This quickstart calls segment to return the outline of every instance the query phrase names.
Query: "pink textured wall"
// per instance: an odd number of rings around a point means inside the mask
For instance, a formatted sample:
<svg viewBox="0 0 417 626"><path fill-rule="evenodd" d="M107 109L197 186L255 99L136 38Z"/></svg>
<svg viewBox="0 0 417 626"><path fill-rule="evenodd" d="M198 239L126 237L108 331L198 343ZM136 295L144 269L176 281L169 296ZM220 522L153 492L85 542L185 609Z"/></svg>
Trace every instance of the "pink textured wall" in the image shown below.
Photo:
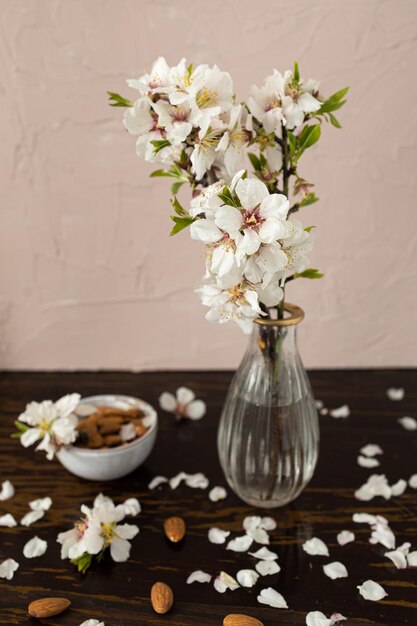
<svg viewBox="0 0 417 626"><path fill-rule="evenodd" d="M238 95L243 98L253 81L260 83L274 66L285 71L298 58L303 75L320 79L327 94L347 84L351 86L349 102L340 115L344 130L326 128L323 139L303 159L302 172L315 183L321 202L304 210L303 221L317 226L311 264L326 273L324 281L304 281L289 288L289 299L302 305L308 314L300 332L303 357L308 366L352 366L417 365L416 304L416 230L417 4L414 0L259 0L0 0L0 197L0 368L121 368L126 369L235 367L247 340L235 326L209 325L193 288L203 273L203 249L185 233L169 239L169 183L147 177L152 168L135 157L134 138L122 130L121 110L107 107L106 89L129 93L124 78L138 76L160 54L173 64L183 56L195 62L215 63L232 73Z"/></svg>

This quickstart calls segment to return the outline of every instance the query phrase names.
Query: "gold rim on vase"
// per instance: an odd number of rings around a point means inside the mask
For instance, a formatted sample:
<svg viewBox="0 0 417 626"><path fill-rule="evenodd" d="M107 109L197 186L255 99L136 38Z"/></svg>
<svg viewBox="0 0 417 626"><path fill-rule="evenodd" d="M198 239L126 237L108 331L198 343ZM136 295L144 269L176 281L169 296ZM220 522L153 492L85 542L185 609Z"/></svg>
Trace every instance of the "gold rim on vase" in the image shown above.
<svg viewBox="0 0 417 626"><path fill-rule="evenodd" d="M283 319L257 318L253 321L257 324L265 326L274 326L283 327L287 326L296 325L300 323L304 318L304 312L302 308L296 305L286 302L284 306L285 312L289 314L288 316Z"/></svg>

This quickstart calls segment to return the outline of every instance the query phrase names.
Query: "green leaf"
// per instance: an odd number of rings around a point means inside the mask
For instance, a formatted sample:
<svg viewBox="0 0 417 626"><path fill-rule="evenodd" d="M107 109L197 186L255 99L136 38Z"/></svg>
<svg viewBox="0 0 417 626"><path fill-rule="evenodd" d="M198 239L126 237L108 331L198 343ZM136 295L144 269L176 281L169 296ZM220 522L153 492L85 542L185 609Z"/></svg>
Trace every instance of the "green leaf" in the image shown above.
<svg viewBox="0 0 417 626"><path fill-rule="evenodd" d="M155 148L154 152L154 156L155 156L163 149L171 145L169 141L167 140L152 140L151 143L154 147Z"/></svg>
<svg viewBox="0 0 417 626"><path fill-rule="evenodd" d="M340 109L347 101L343 99L350 87L346 87L336 92L332 95L322 104L320 108L317 112L318 114L327 113Z"/></svg>
<svg viewBox="0 0 417 626"><path fill-rule="evenodd" d="M298 62L296 60L294 63L294 69L293 74L294 82L299 83L300 77Z"/></svg>
<svg viewBox="0 0 417 626"><path fill-rule="evenodd" d="M196 220L190 216L186 217L178 217L174 215L171 215L171 219L173 220L175 224L170 233L170 237L176 234L186 228L192 223Z"/></svg>
<svg viewBox="0 0 417 626"><path fill-rule="evenodd" d="M349 87L345 87L338 91L328 98L336 101L341 101L347 93L349 91Z"/></svg>
<svg viewBox="0 0 417 626"><path fill-rule="evenodd" d="M248 153L248 156L255 171L259 171L261 168L261 162L259 158L254 154L252 153Z"/></svg>
<svg viewBox="0 0 417 626"><path fill-rule="evenodd" d="M304 272L294 274L294 277L298 278L317 279L321 278L325 275L322 273L317 269L311 268L309 268L303 271Z"/></svg>
<svg viewBox="0 0 417 626"><path fill-rule="evenodd" d="M161 170L156 170L150 174L150 177L171 177L176 178L177 176L170 171L169 170L165 170L159 169Z"/></svg>
<svg viewBox="0 0 417 626"><path fill-rule="evenodd" d="M299 207L302 207L310 205L320 200L319 199L314 193L313 193L309 193L311 194L308 194L306 198L305 198L299 203Z"/></svg>
<svg viewBox="0 0 417 626"><path fill-rule="evenodd" d="M313 225L312 226L306 227L304 230L309 233L315 228L317 227Z"/></svg>
<svg viewBox="0 0 417 626"><path fill-rule="evenodd" d="M109 98L110 103L109 101L110 106L112 106L117 107L115 106L124 107L133 107L135 103L125 98L119 94L114 92L107 91Z"/></svg>
<svg viewBox="0 0 417 626"><path fill-rule="evenodd" d="M192 73L194 68L193 64L190 64L187 68L187 74L189 78L190 78L190 77Z"/></svg>
<svg viewBox="0 0 417 626"><path fill-rule="evenodd" d="M305 150L315 144L319 140L321 133L321 124L316 124L314 125L309 125L305 126L300 134L297 139L297 159L301 156Z"/></svg>
<svg viewBox="0 0 417 626"><path fill-rule="evenodd" d="M176 214L182 217L187 216L185 217L189 217L187 212L180 203L177 199L178 198L174 197L170 201L173 208Z"/></svg>
<svg viewBox="0 0 417 626"><path fill-rule="evenodd" d="M337 128L342 128L342 127L340 123L336 117L331 113L328 114L330 119L331 124Z"/></svg>
<svg viewBox="0 0 417 626"><path fill-rule="evenodd" d="M297 147L297 137L290 131L288 131L287 134L290 149L290 153L291 157L296 153Z"/></svg>
<svg viewBox="0 0 417 626"><path fill-rule="evenodd" d="M84 554L77 558L71 560L71 563L77 566L78 571L84 574L88 569L91 565L93 557L93 555L86 553L84 553Z"/></svg>
<svg viewBox="0 0 417 626"><path fill-rule="evenodd" d="M25 432L30 429L30 426L29 426L18 420L17 419L14 423L14 424L18 431L20 431L20 434ZM17 433L14 434L19 436L21 436Z"/></svg>
<svg viewBox="0 0 417 626"><path fill-rule="evenodd" d="M235 199L230 190L226 185L222 190L222 192L216 195L226 204L230 206L237 207L241 206L240 205L236 199Z"/></svg>
<svg viewBox="0 0 417 626"><path fill-rule="evenodd" d="M171 187L171 193L175 195L184 183L184 181L178 181L180 182L173 183Z"/></svg>
<svg viewBox="0 0 417 626"><path fill-rule="evenodd" d="M20 439L23 433L19 432L15 432L10 435L10 438L16 439Z"/></svg>

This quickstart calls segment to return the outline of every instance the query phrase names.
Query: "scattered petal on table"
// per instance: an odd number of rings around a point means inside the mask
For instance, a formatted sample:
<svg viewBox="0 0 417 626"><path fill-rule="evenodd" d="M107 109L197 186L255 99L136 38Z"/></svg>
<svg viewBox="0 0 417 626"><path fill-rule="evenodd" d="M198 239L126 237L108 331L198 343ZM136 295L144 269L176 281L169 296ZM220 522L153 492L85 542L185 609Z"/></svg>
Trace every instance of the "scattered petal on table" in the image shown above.
<svg viewBox="0 0 417 626"><path fill-rule="evenodd" d="M377 459L359 455L357 458L357 462L359 466L367 468L372 468L376 467L380 465L380 463Z"/></svg>
<svg viewBox="0 0 417 626"><path fill-rule="evenodd" d="M310 555L318 555L329 556L328 546L320 539L316 537L313 537L305 542L302 546L304 551Z"/></svg>
<svg viewBox="0 0 417 626"><path fill-rule="evenodd" d="M355 536L353 532L346 530L342 530L344 531L339 532L337 536L337 540L339 544L339 545L343 546L355 540Z"/></svg>
<svg viewBox="0 0 417 626"><path fill-rule="evenodd" d="M324 408L320 409L320 414L324 416L324 415L328 415L329 411L326 407L322 407Z"/></svg>
<svg viewBox="0 0 417 626"><path fill-rule="evenodd" d="M198 420L202 418L206 413L207 408L205 402L201 400L197 399L188 404L185 410L184 415L192 420Z"/></svg>
<svg viewBox="0 0 417 626"><path fill-rule="evenodd" d="M343 578L348 577L348 573L345 565L340 562L336 561L330 563L323 566L323 570L326 576L334 580L339 578Z"/></svg>
<svg viewBox="0 0 417 626"><path fill-rule="evenodd" d="M120 505L119 505L124 512L125 516L136 516L140 513L141 509L141 506L139 502L136 498L128 498L127 500Z"/></svg>
<svg viewBox="0 0 417 626"><path fill-rule="evenodd" d="M407 566L407 561L406 554L404 554L404 552L399 549L391 551L389 551L384 554L384 556L390 559L394 564L397 569L405 569Z"/></svg>
<svg viewBox="0 0 417 626"><path fill-rule="evenodd" d="M45 513L45 511L41 510L33 510L35 511L31 511L24 515L20 521L20 524L24 526L29 526L44 517Z"/></svg>
<svg viewBox="0 0 417 626"><path fill-rule="evenodd" d="M15 490L13 484L8 480L7 480L2 483L2 485L0 493L0 501L5 501L11 498L15 495Z"/></svg>
<svg viewBox="0 0 417 626"><path fill-rule="evenodd" d="M13 527L17 526L17 523L13 515L9 514L4 514L6 515L0 516L0 527Z"/></svg>
<svg viewBox="0 0 417 626"><path fill-rule="evenodd" d="M0 564L0 578L4 578L8 580L12 579L14 575L14 572L19 568L19 564L13 559L12 558L8 558Z"/></svg>
<svg viewBox="0 0 417 626"><path fill-rule="evenodd" d="M252 538L255 542L260 544L263 545L269 545L270 542L268 533L262 528L254 528L246 531L248 536L252 537Z"/></svg>
<svg viewBox="0 0 417 626"><path fill-rule="evenodd" d="M214 527L209 529L208 534L208 538L211 543L216 544L224 544L226 540L226 538L230 535L230 531L226 531L216 527Z"/></svg>
<svg viewBox="0 0 417 626"><path fill-rule="evenodd" d="M391 485L391 490L392 496L397 497L403 494L407 487L407 483L408 482L403 479L399 479L395 484Z"/></svg>
<svg viewBox="0 0 417 626"><path fill-rule="evenodd" d="M372 580L367 580L361 585L357 587L361 596L366 600L377 601L382 599L388 595L385 591L381 585Z"/></svg>
<svg viewBox="0 0 417 626"><path fill-rule="evenodd" d="M332 624L338 623L338 622L347 620L347 618L341 614L339 613L333 613L331 616Z"/></svg>
<svg viewBox="0 0 417 626"><path fill-rule="evenodd" d="M276 529L277 525L276 521L274 518L270 517L266 516L268 517L262 517L260 525L261 528L267 531L272 531Z"/></svg>
<svg viewBox="0 0 417 626"><path fill-rule="evenodd" d="M372 474L368 479L366 483L362 485L359 489L355 491L355 497L359 500L365 501L369 501L377 496L381 496L388 500L391 496L391 489L388 483L386 476L382 474L383 475Z"/></svg>
<svg viewBox="0 0 417 626"><path fill-rule="evenodd" d="M315 406L318 410L323 408L324 404L325 403L321 400L317 399L315 401Z"/></svg>
<svg viewBox="0 0 417 626"><path fill-rule="evenodd" d="M353 522L358 523L363 523L372 524L376 522L376 516L366 513L354 513L352 517Z"/></svg>
<svg viewBox="0 0 417 626"><path fill-rule="evenodd" d="M214 588L220 593L224 593L228 589L233 591L239 588L239 583L231 576L222 570L219 575L215 578L214 583Z"/></svg>
<svg viewBox="0 0 417 626"><path fill-rule="evenodd" d="M378 523L372 526L373 529L369 541L370 543L375 544L379 543L385 547L389 550L393 550L395 548L396 540L394 534L388 525Z"/></svg>
<svg viewBox="0 0 417 626"><path fill-rule="evenodd" d="M259 578L259 574L255 571L251 569L243 569L238 571L236 576L237 580L242 587L250 588L254 586Z"/></svg>
<svg viewBox="0 0 417 626"><path fill-rule="evenodd" d="M187 486L193 488L206 489L209 484L209 480L202 472L194 474L185 474L185 481Z"/></svg>
<svg viewBox="0 0 417 626"><path fill-rule="evenodd" d="M417 551L412 551L414 552L410 552L407 556L407 561L409 566L413 567L417 567Z"/></svg>
<svg viewBox="0 0 417 626"><path fill-rule="evenodd" d="M35 536L26 543L23 549L23 553L26 558L34 558L42 556L46 552L48 543L44 540L43 540L36 536Z"/></svg>
<svg viewBox="0 0 417 626"><path fill-rule="evenodd" d="M264 604L270 606L274 608L289 608L283 596L277 591L270 587L269 588L263 589L258 596L257 599L259 603Z"/></svg>
<svg viewBox="0 0 417 626"><path fill-rule="evenodd" d="M330 410L330 415L334 418L345 418L349 417L350 413L350 409L348 405L346 404L332 410Z"/></svg>
<svg viewBox="0 0 417 626"><path fill-rule="evenodd" d="M366 445L360 449L360 453L365 456L368 457L374 457L374 456L383 454L383 451L379 445L375 444L368 444Z"/></svg>
<svg viewBox="0 0 417 626"><path fill-rule="evenodd" d="M79 626L105 626L105 623L101 621L99 621L95 619L89 619L85 621Z"/></svg>
<svg viewBox="0 0 417 626"><path fill-rule="evenodd" d="M260 548L260 549L253 553L249 553L249 555L254 557L260 560L269 561L275 560L278 559L278 555L274 552L265 547Z"/></svg>
<svg viewBox="0 0 417 626"><path fill-rule="evenodd" d="M331 618L327 618L321 611L312 611L307 614L306 619L306 626L333 626L334 622Z"/></svg>
<svg viewBox="0 0 417 626"><path fill-rule="evenodd" d="M229 550L237 552L245 552L249 549L253 542L253 538L248 535L244 535L235 538L228 542L227 547L226 545L226 550Z"/></svg>
<svg viewBox="0 0 417 626"><path fill-rule="evenodd" d="M167 478L163 476L155 476L150 482L148 485L148 490L152 490L165 483L168 483L168 478Z"/></svg>
<svg viewBox="0 0 417 626"><path fill-rule="evenodd" d="M180 485L182 481L184 481L187 476L186 472L181 471L176 475L169 480L169 484L172 490L176 489L179 485Z"/></svg>
<svg viewBox="0 0 417 626"><path fill-rule="evenodd" d="M404 397L404 389L402 388L388 388L386 392L389 399L393 401L401 401Z"/></svg>
<svg viewBox="0 0 417 626"><path fill-rule="evenodd" d="M408 482L409 486L414 489L417 489L417 474L413 474L410 478Z"/></svg>
<svg viewBox="0 0 417 626"><path fill-rule="evenodd" d="M186 582L187 584L191 584L195 582L202 583L207 583L211 582L212 577L211 575L200 570L196 570L189 575Z"/></svg>
<svg viewBox="0 0 417 626"><path fill-rule="evenodd" d="M243 529L247 531L253 529L259 528L261 524L262 518L259 516L248 516L244 518L243 523Z"/></svg>
<svg viewBox="0 0 417 626"><path fill-rule="evenodd" d="M262 576L271 575L278 573L281 569L277 562L274 560L260 560L255 566L256 571Z"/></svg>
<svg viewBox="0 0 417 626"><path fill-rule="evenodd" d="M49 496L44 498L40 498L29 502L29 507L34 511L48 511L52 505L52 500Z"/></svg>
<svg viewBox="0 0 417 626"><path fill-rule="evenodd" d="M214 486L210 491L208 495L209 495L209 499L213 502L217 502L226 498L227 496L227 492L225 488L220 486Z"/></svg>
<svg viewBox="0 0 417 626"><path fill-rule="evenodd" d="M413 431L417 430L417 421L414 417L404 416L406 417L399 418L398 421L403 427L405 430L409 431Z"/></svg>

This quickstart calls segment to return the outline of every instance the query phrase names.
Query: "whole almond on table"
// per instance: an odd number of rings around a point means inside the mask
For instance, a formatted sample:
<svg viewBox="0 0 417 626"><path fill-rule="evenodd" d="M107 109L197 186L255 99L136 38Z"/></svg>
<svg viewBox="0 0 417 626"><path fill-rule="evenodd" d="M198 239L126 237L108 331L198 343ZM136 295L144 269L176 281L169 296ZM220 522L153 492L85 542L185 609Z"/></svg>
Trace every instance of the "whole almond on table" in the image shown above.
<svg viewBox="0 0 417 626"><path fill-rule="evenodd" d="M38 618L46 618L54 616L59 614L66 610L71 604L70 600L63 598L43 598L38 600L31 602L28 607L28 612L30 616Z"/></svg>
<svg viewBox="0 0 417 626"><path fill-rule="evenodd" d="M186 531L186 527L185 523L183 519L179 517L170 517L165 520L164 525L164 531L166 536L171 542L176 543L180 541L184 538Z"/></svg>
<svg viewBox="0 0 417 626"><path fill-rule="evenodd" d="M223 626L263 626L263 623L257 619L243 614L229 614L224 618L223 622Z"/></svg>
<svg viewBox="0 0 417 626"><path fill-rule="evenodd" d="M152 586L151 593L151 600L152 606L155 612L159 614L164 614L168 612L172 607L174 599L172 589L166 584L162 582L157 582Z"/></svg>

